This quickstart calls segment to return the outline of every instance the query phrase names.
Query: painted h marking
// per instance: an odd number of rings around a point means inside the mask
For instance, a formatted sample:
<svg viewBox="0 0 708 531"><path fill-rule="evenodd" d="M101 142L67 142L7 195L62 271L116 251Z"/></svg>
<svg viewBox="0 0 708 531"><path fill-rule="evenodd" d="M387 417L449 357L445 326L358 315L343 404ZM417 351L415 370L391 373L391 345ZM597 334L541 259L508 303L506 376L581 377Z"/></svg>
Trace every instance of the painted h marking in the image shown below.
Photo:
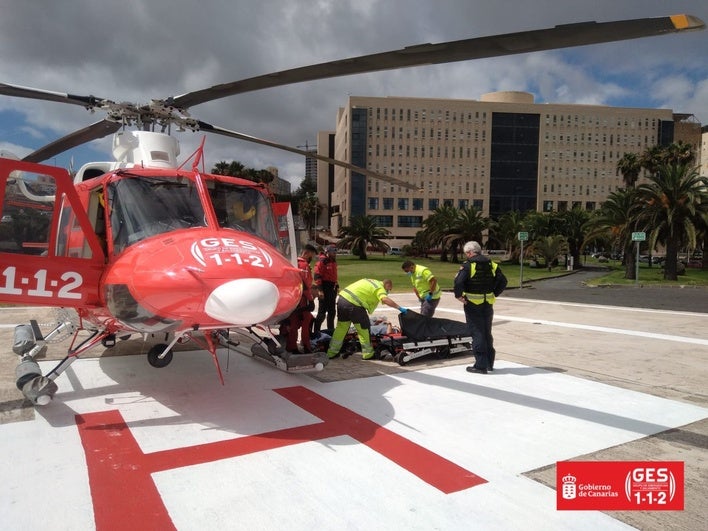
<svg viewBox="0 0 708 531"><path fill-rule="evenodd" d="M344 435L349 436L384 456L444 493L448 494L486 483L484 479L403 437L301 386L274 390L280 395L322 420L318 423L189 447L172 449L146 454L142 452L119 411L115 410L75 416L86 457L96 525L96 529L175 529L152 478L152 473L240 456L290 445Z"/></svg>

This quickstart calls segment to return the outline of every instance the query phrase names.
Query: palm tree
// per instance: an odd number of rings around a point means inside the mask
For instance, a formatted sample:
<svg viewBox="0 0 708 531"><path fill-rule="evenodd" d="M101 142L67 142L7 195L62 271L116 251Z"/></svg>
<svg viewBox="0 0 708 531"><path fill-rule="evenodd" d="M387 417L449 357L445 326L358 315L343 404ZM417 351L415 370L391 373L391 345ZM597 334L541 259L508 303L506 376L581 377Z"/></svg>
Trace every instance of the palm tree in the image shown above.
<svg viewBox="0 0 708 531"><path fill-rule="evenodd" d="M666 148L665 162L669 164L681 164L690 165L694 163L696 154L694 148L691 144L688 144L681 140L680 141L669 144Z"/></svg>
<svg viewBox="0 0 708 531"><path fill-rule="evenodd" d="M696 247L696 227L698 216L704 215L708 207L708 179L699 175L697 168L684 164L666 164L658 167L656 173L649 177L650 182L639 187L640 200L643 207L641 221L645 229L649 231L649 245L652 250L658 241L666 247L666 258L664 273L664 280L677 280L678 252L683 246Z"/></svg>
<svg viewBox="0 0 708 531"><path fill-rule="evenodd" d="M695 151L692 145L680 141L663 146L658 145L647 149L641 157L641 165L645 168L652 174L657 173L662 166L673 164L684 165L692 165L695 160Z"/></svg>
<svg viewBox="0 0 708 531"><path fill-rule="evenodd" d="M532 210L527 212L523 218L523 222L530 234L530 238L532 241L543 236L550 236L557 233L555 218L550 215Z"/></svg>
<svg viewBox="0 0 708 531"><path fill-rule="evenodd" d="M482 211L473 206L457 210L457 215L452 225L443 239L445 243L451 250L453 264L458 262L457 254L459 249L461 249L465 242L472 240L482 242L482 232L489 227L489 219L484 217Z"/></svg>
<svg viewBox="0 0 708 531"><path fill-rule="evenodd" d="M565 236L568 246L568 251L573 259L573 269L581 268L580 256L585 238L586 225L591 215L586 211L579 208L574 208L568 211L556 213L554 217L558 225L558 232Z"/></svg>
<svg viewBox="0 0 708 531"><path fill-rule="evenodd" d="M241 163L237 161L233 161L229 163L225 161L220 161L214 165L211 171L214 174L218 175L235 176L242 177L245 169L245 166Z"/></svg>
<svg viewBox="0 0 708 531"><path fill-rule="evenodd" d="M533 252L542 256L549 271L551 271L554 262L559 255L567 252L567 242L564 236L560 235L554 235L550 236L542 236L535 240L533 244Z"/></svg>
<svg viewBox="0 0 708 531"><path fill-rule="evenodd" d="M641 157L641 165L651 174L655 174L660 166L665 165L666 149L662 146L653 146L644 151Z"/></svg>
<svg viewBox="0 0 708 531"><path fill-rule="evenodd" d="M616 166L617 172L621 174L626 187L627 188L632 188L635 186L642 169L642 158L636 153L625 153L619 161L618 161Z"/></svg>
<svg viewBox="0 0 708 531"><path fill-rule="evenodd" d="M444 205L438 207L430 216L423 221L424 231L426 234L426 239L434 246L441 245L441 261L448 262L448 251L449 247L444 238L449 234L457 219L458 215L458 210L451 206Z"/></svg>
<svg viewBox="0 0 708 531"><path fill-rule="evenodd" d="M391 235L387 229L377 226L375 217L363 215L350 218L350 225L341 227L339 231L339 237L343 238L337 243L337 247L351 249L354 254L358 255L361 260L367 260L367 248L370 244L374 249L381 250L386 250L390 247L380 239Z"/></svg>
<svg viewBox="0 0 708 531"><path fill-rule="evenodd" d="M435 246L429 239L429 234L424 230L419 230L416 234L411 242L411 249L414 255L420 255L427 258L429 250Z"/></svg>
<svg viewBox="0 0 708 531"><path fill-rule="evenodd" d="M308 195L301 199L298 204L298 210L300 217L304 223L307 230L312 233L323 207L314 193L309 193Z"/></svg>
<svg viewBox="0 0 708 531"><path fill-rule="evenodd" d="M639 202L637 189L621 189L611 193L601 207L593 213L586 225L587 232L582 246L598 239L608 239L614 247L622 250L624 257L625 279L636 279L635 256L633 252L632 232L636 230L637 221L641 206Z"/></svg>
<svg viewBox="0 0 708 531"><path fill-rule="evenodd" d="M517 254L519 246L518 239L518 233L525 231L526 227L522 214L518 211L509 211L500 216L498 221L490 226L496 240L503 244L505 249L512 259L517 258Z"/></svg>

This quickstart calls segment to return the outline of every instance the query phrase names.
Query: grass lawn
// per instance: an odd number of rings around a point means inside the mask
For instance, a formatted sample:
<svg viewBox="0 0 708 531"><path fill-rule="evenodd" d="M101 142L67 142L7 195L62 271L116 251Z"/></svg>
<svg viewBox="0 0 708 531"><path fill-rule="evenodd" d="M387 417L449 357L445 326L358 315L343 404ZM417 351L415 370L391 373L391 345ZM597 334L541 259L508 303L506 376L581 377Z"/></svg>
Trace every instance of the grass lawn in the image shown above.
<svg viewBox="0 0 708 531"><path fill-rule="evenodd" d="M338 264L339 284L343 287L362 278L374 278L380 280L390 278L393 282L393 292L407 292L411 290L411 283L401 269L401 265L407 258L399 256L384 256L370 254L367 260L361 260L357 257L350 255L338 255L337 260ZM451 290L453 286L453 280L460 266L459 263L442 262L438 259L431 259L415 258L413 262L429 267L437 279L442 289ZM529 280L559 276L566 273L565 269L557 267L550 272L544 268L531 268L526 265L523 269L523 279L525 284ZM501 262L500 265L509 282L509 287L518 287L520 282L520 268L518 264L510 264Z"/></svg>
<svg viewBox="0 0 708 531"><path fill-rule="evenodd" d="M337 255L339 282L341 288L361 278L373 278L381 280L389 278L393 281L393 292L407 292L411 290L410 282L401 269L401 265L406 259L405 257L374 254L368 256L367 261L351 255ZM666 281L662 279L663 272L660 266L649 267L642 262L639 271L639 283L646 285L669 285L674 286L687 285L708 286L708 272L697 268L686 268L686 275L680 275L678 281ZM460 267L460 263L441 262L438 258L432 259L415 258L413 262L429 267L436 277L443 290L452 290L454 277ZM636 281L624 279L624 270L620 263L598 264L596 260L588 258L586 265L608 267L608 274L593 280L588 284L597 285L633 285ZM525 284L529 281L569 274L564 266L554 267L550 272L545 268L530 268L526 262L523 269L523 280ZM502 270L509 280L509 287L519 287L521 273L519 265L500 261Z"/></svg>

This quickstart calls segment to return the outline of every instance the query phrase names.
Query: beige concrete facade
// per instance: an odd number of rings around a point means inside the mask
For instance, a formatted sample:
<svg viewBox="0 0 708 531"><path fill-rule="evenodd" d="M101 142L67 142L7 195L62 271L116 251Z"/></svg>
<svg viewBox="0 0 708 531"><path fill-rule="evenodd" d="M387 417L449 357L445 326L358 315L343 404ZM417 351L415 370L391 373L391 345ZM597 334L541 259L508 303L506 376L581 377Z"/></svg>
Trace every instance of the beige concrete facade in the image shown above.
<svg viewBox="0 0 708 531"><path fill-rule="evenodd" d="M704 176L708 176L708 126L704 126L702 130L702 137L700 155L700 174Z"/></svg>
<svg viewBox="0 0 708 531"><path fill-rule="evenodd" d="M484 94L479 101L388 97L349 97L346 106L338 110L332 156L414 184L423 191L413 191L381 181L351 175L349 170L334 167L329 222L334 233L354 215L374 215L396 238L411 239L436 207L448 204L457 207L477 206L488 216L510 210L562 211L577 206L589 210L596 209L609 193L622 186L622 179L616 170L617 162L628 152L640 153L649 147L668 141L686 140L697 146L700 142L700 123L695 136L695 121L688 126L671 109L620 108L594 105L535 104L532 95L520 91ZM325 154L321 142L327 137L319 136L320 153ZM325 163L317 174L328 171Z"/></svg>

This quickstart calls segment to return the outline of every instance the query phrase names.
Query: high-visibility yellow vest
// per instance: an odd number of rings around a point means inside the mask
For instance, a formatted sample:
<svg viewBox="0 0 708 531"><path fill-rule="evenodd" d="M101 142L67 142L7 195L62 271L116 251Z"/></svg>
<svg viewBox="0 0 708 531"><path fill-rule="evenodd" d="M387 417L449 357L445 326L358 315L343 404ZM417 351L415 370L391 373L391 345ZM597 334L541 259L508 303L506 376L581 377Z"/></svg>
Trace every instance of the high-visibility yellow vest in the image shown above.
<svg viewBox="0 0 708 531"><path fill-rule="evenodd" d="M475 291L467 291L463 292L463 296L470 302L474 304L479 305L485 302L493 305L496 299L493 291L494 287L494 281L498 265L496 262L490 262L491 266L491 275L486 278L479 277L475 280L477 262L471 260L470 265L470 281L467 287Z"/></svg>

